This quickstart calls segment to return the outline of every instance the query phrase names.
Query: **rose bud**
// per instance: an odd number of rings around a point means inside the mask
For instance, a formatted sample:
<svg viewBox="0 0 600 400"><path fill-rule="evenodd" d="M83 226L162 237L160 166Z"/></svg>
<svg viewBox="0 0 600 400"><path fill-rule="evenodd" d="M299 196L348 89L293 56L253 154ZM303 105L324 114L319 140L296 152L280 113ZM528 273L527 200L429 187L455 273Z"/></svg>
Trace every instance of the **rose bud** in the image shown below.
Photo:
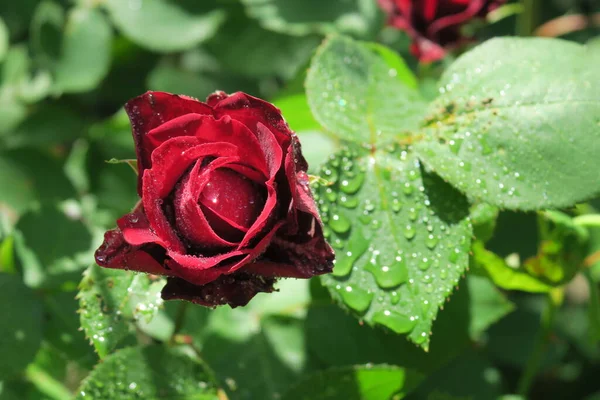
<svg viewBox="0 0 600 400"><path fill-rule="evenodd" d="M324 238L322 224L309 187L307 167L297 136L291 131L277 108L267 102L240 92L230 95L220 92L213 93L204 103L188 97L159 92L148 92L126 103L125 108L131 121L138 162L138 191L141 201L134 210L117 221L118 228L106 232L102 246L96 252L96 262L103 267L132 270L167 276L167 283L162 292L163 299L183 299L207 306L228 304L232 307L244 305L259 292L271 292L277 277L307 278L330 272L333 266L334 252Z"/></svg>
<svg viewBox="0 0 600 400"><path fill-rule="evenodd" d="M463 26L476 18L484 17L507 0L378 0L381 7L388 16L388 24L409 34L412 39L411 51L421 62L429 62L441 59L445 56L447 50L458 46L469 40L461 31Z"/></svg>

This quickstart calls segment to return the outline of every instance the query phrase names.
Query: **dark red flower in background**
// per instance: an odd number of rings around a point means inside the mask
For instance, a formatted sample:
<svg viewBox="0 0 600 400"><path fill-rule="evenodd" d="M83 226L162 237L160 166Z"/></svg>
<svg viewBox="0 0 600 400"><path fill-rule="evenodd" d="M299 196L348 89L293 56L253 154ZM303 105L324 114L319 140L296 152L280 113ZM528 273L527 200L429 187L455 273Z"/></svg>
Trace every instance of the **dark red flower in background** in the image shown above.
<svg viewBox="0 0 600 400"><path fill-rule="evenodd" d="M468 40L460 31L463 26L475 18L483 17L506 1L504 0L378 0L381 7L388 14L388 24L399 29L407 32L412 38L411 52L422 61L427 62L439 60L445 56L446 49L454 47Z"/></svg>
<svg viewBox="0 0 600 400"><path fill-rule="evenodd" d="M138 190L141 200L134 210L117 221L118 228L107 232L103 244L96 252L96 261L100 266L165 275L169 278L161 296L166 299L184 299L208 306L228 304L233 307L246 304L257 292L270 292L277 277L307 278L332 271L334 254L324 238L320 219L308 185L307 166L297 137L288 127L277 108L266 102L240 92L230 96L220 91L212 95L204 103L187 97L159 92L149 92L130 101L125 107L131 120L139 167Z"/></svg>

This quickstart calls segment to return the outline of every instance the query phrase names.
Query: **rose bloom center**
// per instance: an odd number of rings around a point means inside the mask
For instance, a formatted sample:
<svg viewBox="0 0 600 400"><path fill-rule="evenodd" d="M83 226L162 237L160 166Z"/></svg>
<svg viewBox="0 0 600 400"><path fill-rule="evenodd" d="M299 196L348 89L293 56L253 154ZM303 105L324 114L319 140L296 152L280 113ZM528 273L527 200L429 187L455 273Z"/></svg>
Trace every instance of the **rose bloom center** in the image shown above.
<svg viewBox="0 0 600 400"><path fill-rule="evenodd" d="M247 231L257 219L264 207L266 189L240 174L228 168L219 168L211 173L210 179L203 189L198 200L207 220L213 229L222 237L227 240L235 239L230 231L232 227L239 231Z"/></svg>

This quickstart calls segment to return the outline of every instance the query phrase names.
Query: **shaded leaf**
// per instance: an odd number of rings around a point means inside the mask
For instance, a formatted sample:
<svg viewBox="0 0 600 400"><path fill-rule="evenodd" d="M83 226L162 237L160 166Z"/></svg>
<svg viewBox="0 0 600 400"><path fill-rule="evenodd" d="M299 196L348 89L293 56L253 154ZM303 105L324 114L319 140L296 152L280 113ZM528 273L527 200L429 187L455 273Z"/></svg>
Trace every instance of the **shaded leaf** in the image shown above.
<svg viewBox="0 0 600 400"><path fill-rule="evenodd" d="M537 255L524 261L524 268L532 275L551 284L556 285L568 282L582 267L583 261L586 255L589 235L586 229L574 223L571 217L566 214L556 211L546 211L538 215L538 221L540 241Z"/></svg>
<svg viewBox="0 0 600 400"><path fill-rule="evenodd" d="M15 248L22 267L25 283L30 287L61 288L65 290L72 290L76 288L81 276L81 272L92 259L92 236L86 225L76 216L70 216L53 205L45 205L23 215L19 220L15 228Z"/></svg>
<svg viewBox="0 0 600 400"><path fill-rule="evenodd" d="M474 275L468 275L468 287L470 295L470 304L471 308L470 312L471 318L469 330L471 338L476 340L493 324L514 310L515 306L486 278Z"/></svg>
<svg viewBox="0 0 600 400"><path fill-rule="evenodd" d="M403 398L422 382L424 377L419 373L399 367L387 365L367 365L332 369L316 373L305 378L293 386L283 398L285 400L335 400L339 399L350 400L374 400L394 398L399 400Z"/></svg>

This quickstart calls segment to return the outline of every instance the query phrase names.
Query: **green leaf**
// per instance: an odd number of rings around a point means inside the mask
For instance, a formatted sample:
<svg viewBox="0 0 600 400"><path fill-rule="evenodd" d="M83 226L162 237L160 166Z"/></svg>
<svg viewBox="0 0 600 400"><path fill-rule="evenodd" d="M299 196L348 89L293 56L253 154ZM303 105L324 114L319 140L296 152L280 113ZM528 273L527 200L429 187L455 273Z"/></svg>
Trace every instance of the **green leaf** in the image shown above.
<svg viewBox="0 0 600 400"><path fill-rule="evenodd" d="M79 114L72 110L70 106L53 103L42 105L32 112L29 116L11 135L7 135L3 141L4 145L9 148L23 147L30 146L43 147L69 142L79 137L84 136L86 132L84 122Z"/></svg>
<svg viewBox="0 0 600 400"><path fill-rule="evenodd" d="M123 400L138 399L142 398L147 400L172 399L218 400L218 391L211 373L205 365L174 349L158 345L153 345L145 348L135 347L123 349L104 359L82 383L78 391L77 399L84 400L118 399Z"/></svg>
<svg viewBox="0 0 600 400"><path fill-rule="evenodd" d="M22 102L15 98L12 94L5 90L0 90L0 137L11 131L21 123L27 117L27 108Z"/></svg>
<svg viewBox="0 0 600 400"><path fill-rule="evenodd" d="M10 47L2 66L2 77L1 82L5 85L13 85L19 83L26 78L29 70L30 62L26 45L18 45Z"/></svg>
<svg viewBox="0 0 600 400"><path fill-rule="evenodd" d="M393 57L389 51L383 57L381 47L354 41L341 36L332 36L320 47L312 61L306 82L306 90L308 101L314 116L325 129L341 139L357 142L374 144L391 141L418 127L426 108L419 92L414 87L414 77L410 75L402 60L398 56Z"/></svg>
<svg viewBox="0 0 600 400"><path fill-rule="evenodd" d="M102 3L107 9L113 22L123 35L140 46L158 52L174 52L189 49L212 37L224 19L224 14L220 9L200 15L191 14L176 5L176 3L164 0L146 0L132 3L119 0L108 0Z"/></svg>
<svg viewBox="0 0 600 400"><path fill-rule="evenodd" d="M33 360L41 342L43 319L41 302L33 292L23 284L18 276L0 273L0 313L0 355L0 381L21 371Z"/></svg>
<svg viewBox="0 0 600 400"><path fill-rule="evenodd" d="M474 241L472 248L473 255L471 260L476 272L487 276L500 288L508 290L517 290L535 293L544 293L550 291L553 286L546 283L531 275L525 270L521 268L515 268L508 266L504 260L493 252L486 250L483 243L479 241Z"/></svg>
<svg viewBox="0 0 600 400"><path fill-rule="evenodd" d="M488 360L483 355L471 350L466 352L442 368L427 377L410 399L421 400L446 399L450 400L477 399L496 399L501 394L503 389L501 372Z"/></svg>
<svg viewBox="0 0 600 400"><path fill-rule="evenodd" d="M466 286L462 285L440 312L432 328L433 333L429 351L425 352L400 335L392 335L380 329L363 324L351 315L325 299L319 301L313 300L305 321L305 341L312 364L327 367L340 367L367 363L382 364L392 364L415 370L428 375L445 365L471 344L468 330L470 323L470 293Z"/></svg>
<svg viewBox="0 0 600 400"><path fill-rule="evenodd" d="M81 7L72 9L67 18L63 40L61 54L54 71L55 75L54 89L58 92L82 92L94 89L107 74L110 69L112 33L111 28L106 18L99 10Z"/></svg>
<svg viewBox="0 0 600 400"><path fill-rule="evenodd" d="M9 34L8 29L3 19L1 17L0 20L0 62L2 62L8 51L9 45Z"/></svg>
<svg viewBox="0 0 600 400"><path fill-rule="evenodd" d="M309 301L308 282L304 280L280 280L277 285L279 292L257 295L247 307L232 309L221 307L214 310L198 307L189 307L186 314L185 322L180 332L191 337L195 345L200 351L204 360L213 368L225 387L231 391L231 399L243 400L270 399L278 397L293 383L297 381L307 366L308 354L304 338L304 317Z"/></svg>
<svg viewBox="0 0 600 400"><path fill-rule="evenodd" d="M600 70L585 46L555 39L498 38L488 41L460 57L444 74L440 83L440 95L430 108L425 139L414 146L423 161L449 182L473 198L504 208L524 210L563 207L585 200L600 192L600 182L597 169L593 167L600 149L600 132L598 128L600 108Z"/></svg>
<svg viewBox="0 0 600 400"><path fill-rule="evenodd" d="M305 35L311 33L317 33L326 34L336 32L346 33L361 37L373 36L379 29L383 21L382 14L375 2L368 0L331 0L324 2L317 0L288 0L284 1L270 0L242 0L250 16L257 19L266 28L274 31L296 35Z"/></svg>
<svg viewBox="0 0 600 400"><path fill-rule="evenodd" d="M133 332L133 322L139 318L144 318L148 321L153 317L162 303L160 291L164 285L164 280L153 278L145 274L139 274L128 271L105 269L94 264L85 271L78 296L80 307L81 325L101 359L115 349Z"/></svg>
<svg viewBox="0 0 600 400"><path fill-rule="evenodd" d="M53 288L58 287L64 290L72 290L76 288L81 276L81 272L90 261L93 249L92 236L89 230L80 219L80 215L69 215L52 205L45 205L23 215L19 220L15 228L15 248L23 269L24 281L28 286L35 287ZM52 231L52 235L47 234Z"/></svg>
<svg viewBox="0 0 600 400"><path fill-rule="evenodd" d="M468 280L468 286L470 294L471 314L470 330L471 339L478 340L487 328L514 310L515 306L486 278L474 275L469 275Z"/></svg>
<svg viewBox="0 0 600 400"><path fill-rule="evenodd" d="M423 171L415 157L399 147L370 153L363 150L343 150L332 156L321 172L321 176L330 182L331 186L318 186L315 197L319 204L323 221L326 225L325 233L336 252L336 263L333 273L322 278L334 298L354 312L367 323L384 326L399 334L407 334L413 342L427 349L433 320L467 268L472 229L468 216L468 204L463 196L436 176Z"/></svg>
<svg viewBox="0 0 600 400"><path fill-rule="evenodd" d="M416 387L420 384L424 377L419 373L399 367L387 365L366 365L331 369L308 376L290 388L287 394L283 396L283 400L369 400L392 399L402 399Z"/></svg>
<svg viewBox="0 0 600 400"><path fill-rule="evenodd" d="M214 39L207 44L207 48L217 57L220 68L242 76L255 79L260 78L267 79L276 76L285 80L290 80L298 72L301 67L305 67L317 46L319 45L321 38L315 35L300 37L276 33L262 28L253 20L246 20L242 23L237 19L231 18ZM245 62L240 62L241 58Z"/></svg>
<svg viewBox="0 0 600 400"><path fill-rule="evenodd" d="M308 163L309 166L308 173L316 173L318 169L338 147L335 142L327 135L319 131L304 131L302 132L297 132L299 138L303 149L303 154Z"/></svg>
<svg viewBox="0 0 600 400"><path fill-rule="evenodd" d="M74 189L63 173L60 161L42 152L28 149L0 152L0 188L11 188L11 190L0 190L0 209L6 213L12 220L38 202L50 203L73 197L75 193ZM53 179L48 179L49 175Z"/></svg>
<svg viewBox="0 0 600 400"><path fill-rule="evenodd" d="M43 299L46 313L46 325L44 339L63 359L77 363L79 367L89 369L94 365L98 358L89 345L85 338L85 334L80 330L80 318L77 312L79 308L79 304L73 292L54 292L45 294Z"/></svg>
<svg viewBox="0 0 600 400"><path fill-rule="evenodd" d="M273 104L279 108L291 128L295 131L313 131L320 130L321 126L319 124L314 118L308 104L307 98L305 93L292 93L273 100Z"/></svg>
<svg viewBox="0 0 600 400"><path fill-rule="evenodd" d="M150 90L171 92L170 93L184 94L195 98L202 99L206 98L209 94L220 88L216 80L208 76L190 71L186 71L175 66L163 63L156 66L150 73L147 80L147 85Z"/></svg>
<svg viewBox="0 0 600 400"><path fill-rule="evenodd" d="M63 7L51 0L44 0L39 3L32 18L30 28L30 44L35 60L42 65L50 68L56 62L60 55L60 48L63 28L65 20L65 13Z"/></svg>

